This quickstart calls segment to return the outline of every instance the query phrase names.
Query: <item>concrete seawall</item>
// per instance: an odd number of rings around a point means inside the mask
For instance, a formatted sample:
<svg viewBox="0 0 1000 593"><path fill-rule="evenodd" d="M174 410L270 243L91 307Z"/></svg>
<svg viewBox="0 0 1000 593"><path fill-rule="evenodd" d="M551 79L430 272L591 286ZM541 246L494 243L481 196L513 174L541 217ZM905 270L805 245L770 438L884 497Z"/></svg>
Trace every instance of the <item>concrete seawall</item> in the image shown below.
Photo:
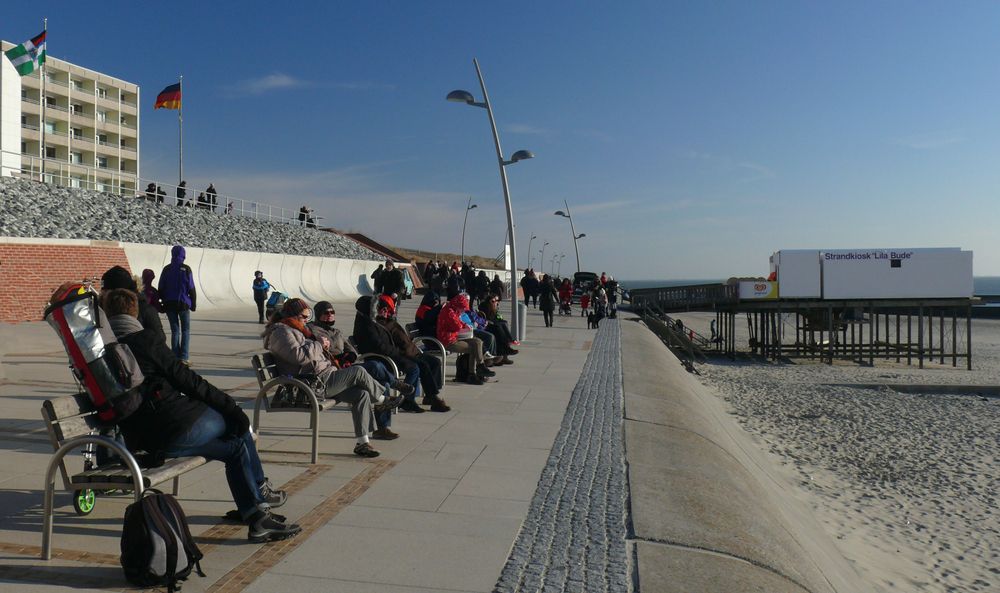
<svg viewBox="0 0 1000 593"><path fill-rule="evenodd" d="M198 310L253 304L251 285L256 270L261 270L275 288L289 295L302 297L311 302L322 300L339 301L352 301L362 294L370 294L372 290L369 276L380 262L372 261L193 248L188 248L186 263L193 269L198 295ZM122 243L131 271L139 275L144 268L152 269L159 275L162 268L170 262L171 246Z"/></svg>
<svg viewBox="0 0 1000 593"><path fill-rule="evenodd" d="M52 291L64 282L98 278L110 267L119 264L138 276L146 268L152 269L158 276L165 265L169 263L171 246L119 242L69 239L41 239L0 237L0 286L4 287L5 298L0 302L0 323L39 320ZM303 297L313 302L320 300L353 302L359 295L371 293L370 274L380 262L375 261L196 248L187 248L187 262L193 270L198 294L198 309L203 310L253 304L251 284L255 270L261 270L276 288L289 295Z"/></svg>
<svg viewBox="0 0 1000 593"><path fill-rule="evenodd" d="M664 592L698 591L707 592L751 591L790 593L853 593L871 590L864 584L795 492L793 480L764 453L725 411L724 402L687 372L654 334L639 324L622 319L622 354L625 401L625 432L633 523L640 590Z"/></svg>

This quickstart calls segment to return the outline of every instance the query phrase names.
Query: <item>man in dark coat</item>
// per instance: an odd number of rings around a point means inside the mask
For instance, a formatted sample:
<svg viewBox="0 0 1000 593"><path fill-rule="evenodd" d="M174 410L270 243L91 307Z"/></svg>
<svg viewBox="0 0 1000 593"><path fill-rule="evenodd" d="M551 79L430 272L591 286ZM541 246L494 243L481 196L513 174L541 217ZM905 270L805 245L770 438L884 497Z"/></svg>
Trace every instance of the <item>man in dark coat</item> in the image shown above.
<svg viewBox="0 0 1000 593"><path fill-rule="evenodd" d="M158 283L158 288L171 330L171 347L175 355L185 363L189 364L190 318L190 313L196 310L197 296L191 268L185 262L186 252L183 246L175 245L171 251L171 263L162 269Z"/></svg>
<svg viewBox="0 0 1000 593"><path fill-rule="evenodd" d="M200 456L225 462L227 480L238 511L227 516L241 520L249 526L248 539L257 542L285 539L301 532L299 525L286 524L283 517L271 514L271 509L285 504L287 493L273 488L265 476L250 429L250 419L233 399L181 363L152 330L143 328L136 318L139 299L136 293L127 289L114 289L102 294L102 304L108 316L108 322L120 343L129 347L144 375L144 381L138 388L143 396L143 405L118 423L127 445L133 451L144 450L153 458Z"/></svg>
<svg viewBox="0 0 1000 593"><path fill-rule="evenodd" d="M362 296L357 301L353 336L357 343L358 352L364 353L374 353L390 357L404 375L404 381L415 388L414 394L408 396L400 406L400 410L415 412L418 408L415 400L422 386L424 391L422 404L429 405L431 410L437 412L446 412L451 409L439 396L441 385L437 379L443 375L440 368L441 362L439 358L429 354L422 353L413 342L408 333L392 316L395 309L395 303L389 295L382 295L377 299L375 317L372 316L372 296Z"/></svg>
<svg viewBox="0 0 1000 593"><path fill-rule="evenodd" d="M387 259L385 263L385 269L382 276L382 294L390 295L398 302L399 298L404 294L405 290L403 275L401 270L395 266L393 260Z"/></svg>
<svg viewBox="0 0 1000 593"><path fill-rule="evenodd" d="M137 283L131 273L126 269L120 266L115 266L103 273L101 289L102 294L113 289L130 289L138 295ZM138 318L143 328L151 330L165 343L166 339L159 314L153 306L149 305L145 298L138 298Z"/></svg>

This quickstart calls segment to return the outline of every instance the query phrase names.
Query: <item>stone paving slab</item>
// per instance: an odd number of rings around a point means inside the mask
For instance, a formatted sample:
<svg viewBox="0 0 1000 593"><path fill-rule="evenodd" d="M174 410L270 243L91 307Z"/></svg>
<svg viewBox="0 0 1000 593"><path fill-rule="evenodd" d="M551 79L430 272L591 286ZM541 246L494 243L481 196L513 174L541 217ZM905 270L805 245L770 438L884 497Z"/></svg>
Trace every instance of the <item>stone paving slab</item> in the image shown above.
<svg viewBox="0 0 1000 593"><path fill-rule="evenodd" d="M397 414L392 428L403 436L394 442L375 442L384 455L373 462L352 456L353 437L346 407L321 415L320 465L309 470L307 414L264 414L259 444L266 471L279 483L300 483L282 512L310 527L299 538L262 546L245 543L246 527L219 523L218 515L232 507L221 464L209 464L182 477L179 499L191 518L192 527L206 551L206 579L194 577L184 584L184 591L476 591L492 591L528 509L530 499L594 337L581 319L559 321L566 327L543 329L540 315L532 313L527 321L535 340L526 340L516 364L498 369L497 380L479 388L449 381L443 394L454 408L451 413ZM0 398L5 410L0 433L0 579L0 591L129 590L116 563L121 514L130 497L99 498L98 509L89 517L75 517L66 494L58 494L54 541L58 557L47 563L36 559L40 538L41 474L52 452L38 415L41 402L76 390L54 333L42 323L3 326L5 336L16 333L19 346L0 355ZM261 348L253 311L215 311L193 317L192 357L195 370L251 408L257 385L249 368L249 355ZM353 303L337 303L339 326L350 329L353 322ZM376 558L369 569L358 563L352 549L362 550ZM411 318L417 304L406 302L400 314ZM87 558L81 550L100 550ZM24 547L10 542L26 540Z"/></svg>

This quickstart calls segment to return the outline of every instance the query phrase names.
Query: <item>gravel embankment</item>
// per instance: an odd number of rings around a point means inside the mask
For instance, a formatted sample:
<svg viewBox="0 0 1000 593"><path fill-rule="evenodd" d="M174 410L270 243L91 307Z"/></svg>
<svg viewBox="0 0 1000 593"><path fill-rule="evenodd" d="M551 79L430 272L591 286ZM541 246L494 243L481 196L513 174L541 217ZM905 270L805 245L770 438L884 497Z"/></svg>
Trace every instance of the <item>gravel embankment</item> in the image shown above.
<svg viewBox="0 0 1000 593"><path fill-rule="evenodd" d="M378 260L382 257L352 240L336 234L306 228L293 224L265 221L176 206L174 198L168 196L165 203L158 204L139 198L130 198L88 190L68 188L11 178L0 178L0 236L18 237L105 240L153 244L180 244L190 247L369 260Z"/></svg>

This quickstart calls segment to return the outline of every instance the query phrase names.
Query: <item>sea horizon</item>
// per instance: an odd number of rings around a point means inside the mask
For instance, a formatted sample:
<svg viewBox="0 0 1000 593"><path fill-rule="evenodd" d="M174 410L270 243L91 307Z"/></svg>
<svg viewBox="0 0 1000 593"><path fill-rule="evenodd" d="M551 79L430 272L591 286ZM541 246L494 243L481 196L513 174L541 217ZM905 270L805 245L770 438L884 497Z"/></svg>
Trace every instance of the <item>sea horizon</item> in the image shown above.
<svg viewBox="0 0 1000 593"><path fill-rule="evenodd" d="M723 283L727 279L709 278L707 279L663 279L659 280L641 279L631 280L623 279L618 282L626 289L635 289L682 286L701 284L712 284ZM1000 276L974 276L974 295L1000 295Z"/></svg>

